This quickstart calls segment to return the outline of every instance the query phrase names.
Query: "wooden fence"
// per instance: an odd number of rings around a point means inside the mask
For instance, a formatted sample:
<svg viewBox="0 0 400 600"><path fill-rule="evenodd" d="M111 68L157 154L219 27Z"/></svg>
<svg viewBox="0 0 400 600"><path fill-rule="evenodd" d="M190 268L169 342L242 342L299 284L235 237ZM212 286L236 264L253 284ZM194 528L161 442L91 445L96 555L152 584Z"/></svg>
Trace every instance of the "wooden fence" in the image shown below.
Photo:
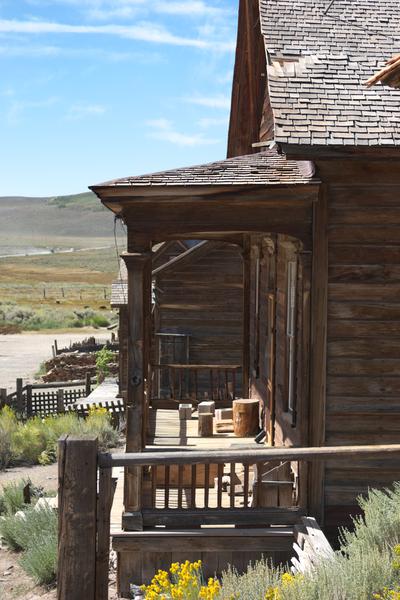
<svg viewBox="0 0 400 600"><path fill-rule="evenodd" d="M105 347L116 353L119 349L119 342L114 332L111 335L111 340L101 339L90 337L80 342L69 343L71 345L61 348L59 346L57 340L54 340L52 347L53 358L61 354L73 352L89 353L98 351Z"/></svg>
<svg viewBox="0 0 400 600"><path fill-rule="evenodd" d="M220 465L240 463L244 465L264 464L270 461L323 461L329 459L350 461L363 458L383 460L387 458L400 457L400 445L302 448L267 448L212 451L193 451L147 452L132 454L99 454L96 438L82 439L71 436L61 439L59 443L59 552L58 575L58 600L108 600L110 533L110 514L113 498L112 467L125 467L132 469L188 466L197 468L201 465ZM294 509L275 508L261 509L242 507L243 521L238 515L240 509L220 508L210 518L207 507L194 513L205 518L200 522L221 523L221 518L230 511L236 511L237 524L280 524L297 522L301 524L301 512ZM193 519L193 508L189 507L186 517ZM175 515L182 513L182 509L176 507ZM196 526L195 522L190 519L190 526ZM232 512L228 523L232 523ZM162 510L157 515L162 518ZM142 512L140 505L137 509Z"/></svg>
<svg viewBox="0 0 400 600"><path fill-rule="evenodd" d="M90 374L87 374L86 379L72 382L55 382L44 384L29 384L23 385L23 381L20 377L16 381L16 390L9 394L5 388L0 389L0 407L7 405L11 407L20 417L27 418L35 416L45 417L54 414L62 413L80 399L88 396L91 392L95 380L90 378Z"/></svg>

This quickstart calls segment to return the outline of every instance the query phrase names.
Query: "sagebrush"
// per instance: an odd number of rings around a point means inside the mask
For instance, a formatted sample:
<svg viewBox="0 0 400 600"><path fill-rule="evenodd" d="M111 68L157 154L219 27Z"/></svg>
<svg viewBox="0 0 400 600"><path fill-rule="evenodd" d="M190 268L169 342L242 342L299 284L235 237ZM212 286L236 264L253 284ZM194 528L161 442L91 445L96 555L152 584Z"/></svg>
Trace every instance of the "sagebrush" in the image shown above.
<svg viewBox="0 0 400 600"><path fill-rule="evenodd" d="M50 464L56 460L57 442L60 436L64 434L83 435L97 435L101 451L118 445L118 433L112 426L109 414L106 410L98 409L91 410L87 418L83 419L72 413L44 418L36 417L23 422L19 421L13 411L8 407L4 407L0 412L0 470L15 464Z"/></svg>

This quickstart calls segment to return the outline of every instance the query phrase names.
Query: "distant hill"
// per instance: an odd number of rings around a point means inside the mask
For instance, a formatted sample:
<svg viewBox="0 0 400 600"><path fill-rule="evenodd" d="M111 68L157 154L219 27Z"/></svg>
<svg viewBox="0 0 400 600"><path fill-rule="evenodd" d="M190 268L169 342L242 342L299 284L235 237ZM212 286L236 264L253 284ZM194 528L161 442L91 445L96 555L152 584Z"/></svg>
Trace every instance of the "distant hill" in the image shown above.
<svg viewBox="0 0 400 600"><path fill-rule="evenodd" d="M15 254L15 249L69 247L79 248L92 247L101 244L113 242L113 214L105 208L92 192L74 195L37 198L33 197L0 197L0 256L8 253Z"/></svg>

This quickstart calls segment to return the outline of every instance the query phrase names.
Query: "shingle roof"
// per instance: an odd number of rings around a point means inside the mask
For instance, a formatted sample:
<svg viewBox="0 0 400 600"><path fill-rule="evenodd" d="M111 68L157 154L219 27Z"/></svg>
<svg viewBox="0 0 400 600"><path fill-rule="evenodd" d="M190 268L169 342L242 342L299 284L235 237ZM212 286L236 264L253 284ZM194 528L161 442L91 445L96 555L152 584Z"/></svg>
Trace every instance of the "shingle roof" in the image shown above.
<svg viewBox="0 0 400 600"><path fill-rule="evenodd" d="M253 185L300 184L309 182L311 177L306 164L299 161L288 160L283 156L278 154L276 150L269 149L259 153L237 157L197 166L182 168L151 174L124 178L108 182L101 185L112 186L170 186L221 185Z"/></svg>
<svg viewBox="0 0 400 600"><path fill-rule="evenodd" d="M111 296L110 303L112 307L118 307L123 306L127 304L128 294L128 284L127 280L117 280L112 283L111 290Z"/></svg>
<svg viewBox="0 0 400 600"><path fill-rule="evenodd" d="M368 89L362 83L384 65L388 58L400 50L400 37L399 0L308 0L260 0L261 24L268 56L268 74L270 98L275 120L275 140L281 143L335 145L400 145L400 91L380 86Z"/></svg>

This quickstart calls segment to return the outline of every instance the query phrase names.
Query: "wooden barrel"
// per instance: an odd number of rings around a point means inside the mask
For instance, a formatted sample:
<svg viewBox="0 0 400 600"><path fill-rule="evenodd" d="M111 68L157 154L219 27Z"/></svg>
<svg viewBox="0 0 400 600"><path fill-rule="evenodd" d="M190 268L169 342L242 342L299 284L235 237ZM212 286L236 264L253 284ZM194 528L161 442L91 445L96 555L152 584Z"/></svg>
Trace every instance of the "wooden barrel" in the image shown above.
<svg viewBox="0 0 400 600"><path fill-rule="evenodd" d="M259 430L259 401L255 399L237 399L233 401L233 424L234 434L238 437L249 437L257 434Z"/></svg>

